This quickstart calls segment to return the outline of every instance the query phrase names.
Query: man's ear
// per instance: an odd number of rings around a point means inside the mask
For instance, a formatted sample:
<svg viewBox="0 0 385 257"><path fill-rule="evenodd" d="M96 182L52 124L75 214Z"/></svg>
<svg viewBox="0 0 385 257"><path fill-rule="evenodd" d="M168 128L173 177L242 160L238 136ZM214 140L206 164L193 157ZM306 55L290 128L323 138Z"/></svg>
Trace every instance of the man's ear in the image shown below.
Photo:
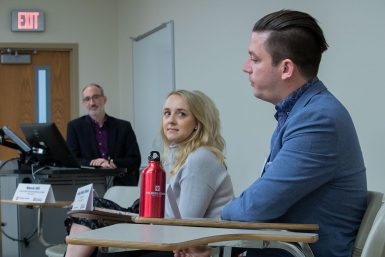
<svg viewBox="0 0 385 257"><path fill-rule="evenodd" d="M281 63L281 71L282 69L281 78L284 80L291 78L293 75L295 67L295 64L291 61L293 60L287 59L283 59Z"/></svg>

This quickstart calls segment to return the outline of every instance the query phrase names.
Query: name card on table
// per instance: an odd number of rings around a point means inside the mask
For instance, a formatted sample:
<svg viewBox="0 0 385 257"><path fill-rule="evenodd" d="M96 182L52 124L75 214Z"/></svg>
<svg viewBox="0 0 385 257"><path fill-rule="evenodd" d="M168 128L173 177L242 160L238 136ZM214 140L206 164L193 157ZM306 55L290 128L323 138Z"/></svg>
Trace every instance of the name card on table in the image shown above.
<svg viewBox="0 0 385 257"><path fill-rule="evenodd" d="M97 193L95 192L93 188L93 184L92 183L85 186L78 188L76 194L75 199L73 203L72 210L93 210L93 200L94 196L97 196Z"/></svg>
<svg viewBox="0 0 385 257"><path fill-rule="evenodd" d="M19 183L13 198L13 201L33 203L51 203L55 202L55 200L53 192L51 185L47 184L33 184Z"/></svg>

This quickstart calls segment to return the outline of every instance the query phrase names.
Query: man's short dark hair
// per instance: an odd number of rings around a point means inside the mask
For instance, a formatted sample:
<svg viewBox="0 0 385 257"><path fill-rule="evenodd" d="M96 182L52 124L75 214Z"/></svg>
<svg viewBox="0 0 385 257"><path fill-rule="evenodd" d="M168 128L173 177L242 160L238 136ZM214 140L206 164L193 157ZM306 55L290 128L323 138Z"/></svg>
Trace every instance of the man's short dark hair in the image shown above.
<svg viewBox="0 0 385 257"><path fill-rule="evenodd" d="M285 59L291 59L297 66L301 74L305 77L309 79L317 75L322 53L329 47L324 37L322 30L315 19L307 13L289 10L282 10L267 15L260 19L253 27L253 32L271 32L265 44L266 49L272 57L273 65L277 65L281 61Z"/></svg>

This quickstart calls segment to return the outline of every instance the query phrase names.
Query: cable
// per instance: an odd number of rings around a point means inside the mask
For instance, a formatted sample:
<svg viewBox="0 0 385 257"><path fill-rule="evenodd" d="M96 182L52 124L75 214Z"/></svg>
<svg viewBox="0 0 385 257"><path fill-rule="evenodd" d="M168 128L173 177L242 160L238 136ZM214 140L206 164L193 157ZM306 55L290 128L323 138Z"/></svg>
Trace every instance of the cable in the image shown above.
<svg viewBox="0 0 385 257"><path fill-rule="evenodd" d="M49 166L44 166L39 168L35 170L36 166L40 165L38 164L40 163L35 163L31 165L32 176L34 180L36 179L35 176L35 174L45 169L49 169Z"/></svg>
<svg viewBox="0 0 385 257"><path fill-rule="evenodd" d="M4 236L12 241L19 242L19 243L23 243L25 247L28 247L31 239L37 234L37 229L34 230L30 236L26 237L25 237L22 239L14 238L8 235L3 229L4 228L1 228L1 232Z"/></svg>
<svg viewBox="0 0 385 257"><path fill-rule="evenodd" d="M18 158L12 158L7 160L6 160L1 163L0 166L0 171L8 162L20 159Z"/></svg>

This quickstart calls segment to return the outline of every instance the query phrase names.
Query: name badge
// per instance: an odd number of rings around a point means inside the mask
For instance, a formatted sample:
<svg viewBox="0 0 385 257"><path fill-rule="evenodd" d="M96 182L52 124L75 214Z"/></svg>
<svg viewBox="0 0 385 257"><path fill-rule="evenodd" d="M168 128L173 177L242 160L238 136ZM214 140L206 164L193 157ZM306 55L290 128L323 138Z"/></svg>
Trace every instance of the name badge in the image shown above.
<svg viewBox="0 0 385 257"><path fill-rule="evenodd" d="M97 196L97 193L95 192L93 188L93 184L92 183L85 186L78 188L76 194L75 199L73 203L72 210L93 210L93 200L94 196Z"/></svg>
<svg viewBox="0 0 385 257"><path fill-rule="evenodd" d="M53 192L51 185L47 184L33 184L19 183L15 193L12 200L15 201L19 202L42 203L51 203L55 202L55 200Z"/></svg>

